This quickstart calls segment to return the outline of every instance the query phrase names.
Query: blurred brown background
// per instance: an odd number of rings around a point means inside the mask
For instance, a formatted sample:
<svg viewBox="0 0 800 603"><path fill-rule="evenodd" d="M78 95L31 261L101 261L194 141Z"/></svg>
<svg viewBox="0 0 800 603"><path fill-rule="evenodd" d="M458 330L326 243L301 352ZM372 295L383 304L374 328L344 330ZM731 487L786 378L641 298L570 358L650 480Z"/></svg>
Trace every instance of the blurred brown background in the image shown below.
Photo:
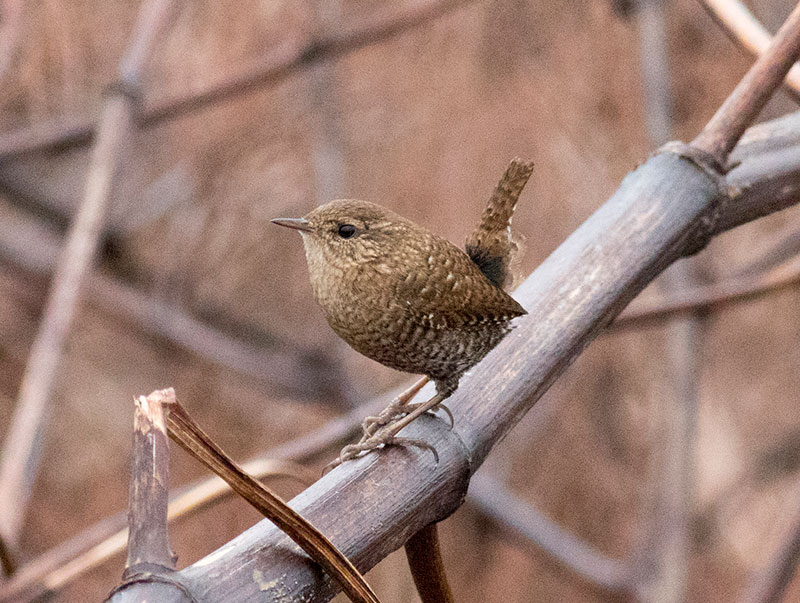
<svg viewBox="0 0 800 603"><path fill-rule="evenodd" d="M608 2L464 1L430 20L383 40L322 60L220 102L140 131L126 153L99 267L105 275L262 349L303 361L284 384L226 368L164 339L86 295L74 325L53 400L41 468L23 534L24 559L29 560L100 518L126 508L133 397L171 384L192 413L230 453L241 460L306 432L348 408L409 379L358 355L332 333L312 299L300 237L267 224L272 216L298 216L330 198L355 197L379 202L461 244L510 157L533 158L537 167L519 205L513 226L526 237L525 275L615 190L621 178L653 149L645 131L637 17L620 18ZM732 601L773 552L796 511L800 456L798 290L789 290L713 313L703 324L690 586L690 601ZM623 558L635 548L646 520L652 453L659 443L658 408L671 393L664 327L658 325L601 336L492 455L484 470L508 482L513 491L609 556ZM416 3L346 0L326 2L198 0L182 3L146 68L146 100L155 102L200 89L259 65L263 58L321 33L341 35ZM139 3L116 0L40 0L26 5L20 46L0 85L0 129L6 133L50 121L96 116L128 40ZM442 525L446 564L459 602L604 601L617 599L573 575L534 547L511 538L469 504ZM666 2L675 137L691 140L751 64L693 0ZM67 145L0 163L0 209L54 233L63 232L83 190L88 145ZM47 273L34 261L43 241L31 236L27 256L0 254L0 429L7 425L47 289ZM717 280L757 257L800 219L795 208L721 236L695 260L700 280ZM173 528L171 536L181 566L194 562L258 520L257 514L240 501L229 501ZM385 602L417 600L402 554L394 554L367 576ZM99 601L119 579L123 559L116 558L55 597L56 601ZM793 3L758 0L750 7L774 31ZM201 468L175 449L171 479L174 486L203 475ZM771 118L794 108L781 92L764 114ZM11 217L0 223L6 237L22 231ZM284 480L274 484L287 497L298 490ZM786 600L800 601L800 585L795 585Z"/></svg>

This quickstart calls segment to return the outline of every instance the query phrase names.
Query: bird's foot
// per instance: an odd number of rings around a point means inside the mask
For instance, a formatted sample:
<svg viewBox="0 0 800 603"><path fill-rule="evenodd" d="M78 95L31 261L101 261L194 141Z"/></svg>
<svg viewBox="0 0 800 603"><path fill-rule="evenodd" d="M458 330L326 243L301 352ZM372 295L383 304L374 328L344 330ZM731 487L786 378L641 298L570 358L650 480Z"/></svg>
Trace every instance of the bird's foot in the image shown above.
<svg viewBox="0 0 800 603"><path fill-rule="evenodd" d="M401 437L395 435L398 430L393 429L394 425L388 425L381 429L370 437L364 436L360 442L345 446L341 451L338 457L335 459L324 468L323 473L340 465L345 462L352 460L374 450L388 446L404 446L415 447L428 450L432 453L437 464L439 460L438 453L434 446L420 439Z"/></svg>
<svg viewBox="0 0 800 603"><path fill-rule="evenodd" d="M367 416L362 423L362 442L368 438L376 434L377 431L383 427L390 424L395 420L403 416L409 412L404 405L393 403L375 416Z"/></svg>
<svg viewBox="0 0 800 603"><path fill-rule="evenodd" d="M363 433L362 440L375 434L379 429L412 412L424 403L411 403L396 407L390 406L385 409L379 415L366 417L362 424L362 429ZM441 410L447 415L450 429L454 428L454 416L448 407L444 404L440 404L435 407L427 410L426 412L435 413Z"/></svg>
<svg viewBox="0 0 800 603"><path fill-rule="evenodd" d="M426 376L393 399L391 403L382 411L378 415L366 417L362 424L363 435L362 442L367 438L372 436L380 429L409 413L415 405L409 405L410 401L429 380Z"/></svg>
<svg viewBox="0 0 800 603"><path fill-rule="evenodd" d="M339 456L324 469L323 473L347 461L355 458L365 453L384 446L393 445L400 445L413 446L430 450L438 464L438 454L433 446L422 440L396 437L401 430L427 411L437 407L448 397L449 393L438 393L425 403L413 405L411 409L408 404L403 404L403 413L408 413L390 423L377 428L373 434L365 434L357 444L349 445L343 448ZM452 416L447 409L448 415Z"/></svg>

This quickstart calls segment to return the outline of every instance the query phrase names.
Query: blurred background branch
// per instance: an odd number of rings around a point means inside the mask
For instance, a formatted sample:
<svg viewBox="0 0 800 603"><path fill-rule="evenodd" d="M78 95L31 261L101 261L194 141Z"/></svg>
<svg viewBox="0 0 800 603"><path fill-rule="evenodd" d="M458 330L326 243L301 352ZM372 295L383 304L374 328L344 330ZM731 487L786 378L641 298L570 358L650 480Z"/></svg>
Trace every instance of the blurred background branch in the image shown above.
<svg viewBox="0 0 800 603"><path fill-rule="evenodd" d="M317 63L333 60L341 54L351 52L387 39L436 19L447 12L469 4L473 0L425 0L393 14L386 15L357 29L336 32L307 40L299 39L284 47L277 48L257 66L210 86L200 92L190 92L177 97L145 104L138 117L140 127L151 127L168 120L175 119L268 85L274 85L298 70ZM39 124L29 130L15 132L0 138L0 159L46 149L54 146L62 148L66 145L86 144L92 136L95 128L93 121L74 119L66 123Z"/></svg>
<svg viewBox="0 0 800 603"><path fill-rule="evenodd" d="M16 547L32 486L37 472L43 427L62 354L80 295L82 280L92 261L101 235L103 218L123 149L128 141L136 107L140 73L159 31L166 21L173 2L169 0L144 0L128 52L120 65L120 80L106 103L86 180L85 199L72 225L53 276L53 281L42 319L21 384L14 416L6 434L0 460L0 535L6 549L12 550Z"/></svg>
<svg viewBox="0 0 800 603"><path fill-rule="evenodd" d="M636 570L632 581L637 600L647 603L679 603L687 599L691 550L691 515L695 492L694 485L697 417L699 402L703 325L701 316L696 312L673 316L666 326L665 363L667 367L668 383L654 409L654 418L652 462L644 502L645 514L633 560ZM640 42L640 59L647 130L652 146L657 149L674 138L673 130L671 84L663 0L639 0L637 13ZM687 258L673 265L658 281L661 292L686 291L697 281L697 258Z"/></svg>

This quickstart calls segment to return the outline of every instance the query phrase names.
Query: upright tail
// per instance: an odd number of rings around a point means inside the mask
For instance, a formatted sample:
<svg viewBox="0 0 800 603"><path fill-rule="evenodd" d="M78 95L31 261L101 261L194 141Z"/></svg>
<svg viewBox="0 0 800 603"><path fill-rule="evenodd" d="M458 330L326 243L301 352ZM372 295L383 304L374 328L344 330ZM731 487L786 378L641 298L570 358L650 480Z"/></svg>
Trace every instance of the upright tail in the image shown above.
<svg viewBox="0 0 800 603"><path fill-rule="evenodd" d="M469 256L492 283L501 288L508 287L513 279L510 267L514 256L520 247L511 234L511 221L518 198L533 170L533 163L515 157L510 163L491 196L487 206L483 212L478 227L467 239L465 249Z"/></svg>

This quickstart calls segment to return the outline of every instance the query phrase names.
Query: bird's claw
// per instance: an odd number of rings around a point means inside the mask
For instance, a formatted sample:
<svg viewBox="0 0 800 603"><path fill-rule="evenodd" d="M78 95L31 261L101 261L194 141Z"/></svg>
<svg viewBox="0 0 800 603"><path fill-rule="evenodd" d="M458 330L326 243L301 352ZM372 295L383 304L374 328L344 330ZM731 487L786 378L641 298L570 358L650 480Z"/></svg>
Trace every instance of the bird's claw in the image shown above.
<svg viewBox="0 0 800 603"><path fill-rule="evenodd" d="M439 403L439 404L427 411L430 413L434 413L440 410L444 411L448 418L449 424L449 428L452 430L454 427L454 417L451 411L445 404ZM405 408L405 413L403 414L413 411L413 409L423 404L424 403L416 403L414 404L408 404Z"/></svg>
<svg viewBox="0 0 800 603"><path fill-rule="evenodd" d="M379 448L389 446L404 446L415 447L430 451L433 455L436 463L439 463L439 456L434 446L420 439L401 437L397 437L389 430L381 432L380 431L368 437L366 436L358 443L345 446L341 451L338 457L328 464L323 470L323 474L332 469L348 461L356 458Z"/></svg>
<svg viewBox="0 0 800 603"><path fill-rule="evenodd" d="M355 458L360 455L363 450L360 447L363 441L355 444L346 445L340 452L339 456L325 466L322 472L324 476L329 471L347 461Z"/></svg>
<svg viewBox="0 0 800 603"><path fill-rule="evenodd" d="M439 456L435 447L424 440L411 438L399 437L393 437L387 445L394 445L412 447L416 447L421 449L430 451L434 458L435 463L439 463Z"/></svg>
<svg viewBox="0 0 800 603"><path fill-rule="evenodd" d="M443 410L447 416L449 421L449 428L452 430L454 427L454 417L451 411L447 406L443 404L439 404L436 408L433 409L434 412L439 410Z"/></svg>

